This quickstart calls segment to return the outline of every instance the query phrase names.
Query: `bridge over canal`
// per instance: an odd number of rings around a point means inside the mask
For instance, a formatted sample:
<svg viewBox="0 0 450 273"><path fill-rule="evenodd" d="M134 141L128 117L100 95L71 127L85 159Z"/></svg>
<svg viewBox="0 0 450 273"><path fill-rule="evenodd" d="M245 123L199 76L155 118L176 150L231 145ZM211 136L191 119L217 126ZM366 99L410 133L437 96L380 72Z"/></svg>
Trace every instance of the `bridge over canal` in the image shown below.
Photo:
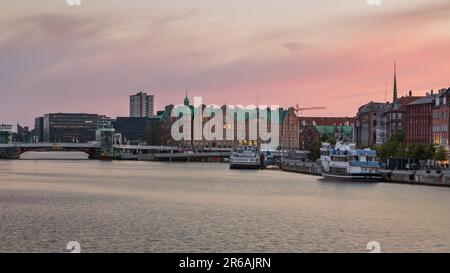
<svg viewBox="0 0 450 273"><path fill-rule="evenodd" d="M158 146L136 145L122 145L116 144L112 145L93 142L91 143L22 143L0 144L0 159L19 159L21 155L27 152L41 152L64 151L75 151L87 153L90 159L127 159L150 160L187 160L199 158L225 158L230 156L231 149L221 148L206 148L199 151L189 151L176 146Z"/></svg>

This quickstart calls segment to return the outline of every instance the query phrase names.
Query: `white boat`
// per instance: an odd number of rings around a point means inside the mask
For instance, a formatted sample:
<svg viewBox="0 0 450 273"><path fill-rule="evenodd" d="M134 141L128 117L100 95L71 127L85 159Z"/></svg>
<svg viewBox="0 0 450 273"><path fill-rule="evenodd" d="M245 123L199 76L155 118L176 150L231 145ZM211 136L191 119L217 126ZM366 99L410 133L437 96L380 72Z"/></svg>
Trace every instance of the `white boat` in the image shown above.
<svg viewBox="0 0 450 273"><path fill-rule="evenodd" d="M232 151L230 158L230 169L260 169L262 166L259 152L257 148L253 146L241 146Z"/></svg>
<svg viewBox="0 0 450 273"><path fill-rule="evenodd" d="M377 160L377 155L375 150L367 149L356 149L356 144L350 143L338 142L334 147L329 143L322 143L320 162L322 177L330 179L358 180L365 181L376 181L382 179L379 162Z"/></svg>

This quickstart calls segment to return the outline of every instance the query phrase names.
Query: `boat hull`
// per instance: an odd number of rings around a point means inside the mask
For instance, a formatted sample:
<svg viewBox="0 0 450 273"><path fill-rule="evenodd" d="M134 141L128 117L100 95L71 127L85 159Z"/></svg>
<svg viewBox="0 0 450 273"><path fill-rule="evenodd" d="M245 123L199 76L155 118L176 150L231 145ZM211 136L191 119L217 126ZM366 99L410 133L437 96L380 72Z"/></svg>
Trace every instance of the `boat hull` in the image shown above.
<svg viewBox="0 0 450 273"><path fill-rule="evenodd" d="M337 174L322 172L322 176L326 179L331 180L339 180L352 181L373 182L377 182L382 180L383 179L381 175L382 174L370 174L364 173L344 174Z"/></svg>
<svg viewBox="0 0 450 273"><path fill-rule="evenodd" d="M230 164L230 169L260 169L263 167L259 164L255 165L256 164L249 165L251 164Z"/></svg>

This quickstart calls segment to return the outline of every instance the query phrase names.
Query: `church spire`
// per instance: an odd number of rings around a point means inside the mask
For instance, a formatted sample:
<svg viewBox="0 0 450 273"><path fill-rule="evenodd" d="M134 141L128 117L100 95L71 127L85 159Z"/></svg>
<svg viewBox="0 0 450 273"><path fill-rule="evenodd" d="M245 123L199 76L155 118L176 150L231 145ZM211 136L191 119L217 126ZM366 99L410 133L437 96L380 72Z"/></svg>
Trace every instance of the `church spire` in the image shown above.
<svg viewBox="0 0 450 273"><path fill-rule="evenodd" d="M186 94L184 100L184 104L185 106L189 106L190 102L189 103L188 92L186 88Z"/></svg>
<svg viewBox="0 0 450 273"><path fill-rule="evenodd" d="M396 69L396 62L394 62L394 80L393 95L393 101L394 103L397 99L397 84Z"/></svg>

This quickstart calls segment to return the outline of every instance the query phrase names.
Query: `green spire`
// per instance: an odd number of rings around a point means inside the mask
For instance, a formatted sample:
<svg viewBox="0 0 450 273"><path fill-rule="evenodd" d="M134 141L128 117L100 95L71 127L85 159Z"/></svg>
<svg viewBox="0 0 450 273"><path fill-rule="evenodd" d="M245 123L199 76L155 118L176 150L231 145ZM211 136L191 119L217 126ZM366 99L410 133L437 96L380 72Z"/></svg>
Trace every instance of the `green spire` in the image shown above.
<svg viewBox="0 0 450 273"><path fill-rule="evenodd" d="M397 99L397 85L396 70L396 62L394 62L394 80L393 95L393 101L394 103Z"/></svg>

